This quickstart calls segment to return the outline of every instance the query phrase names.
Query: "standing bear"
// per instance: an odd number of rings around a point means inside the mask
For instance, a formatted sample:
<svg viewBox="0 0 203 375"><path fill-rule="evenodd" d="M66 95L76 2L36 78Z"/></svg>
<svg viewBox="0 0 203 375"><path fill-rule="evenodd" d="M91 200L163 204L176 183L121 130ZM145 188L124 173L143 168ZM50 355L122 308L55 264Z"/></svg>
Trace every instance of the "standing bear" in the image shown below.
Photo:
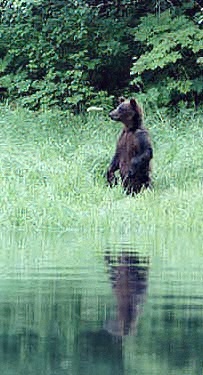
<svg viewBox="0 0 203 375"><path fill-rule="evenodd" d="M121 97L118 107L109 114L110 118L115 121L121 121L124 125L123 129L118 140L115 153L107 172L107 180L110 186L112 186L118 182L115 176L115 172L119 170L123 186L127 194L136 194L140 192L142 188L147 188L151 186L151 180L150 176L151 172L151 160L153 156L152 144L147 130L143 124L143 113L141 108L135 99L126 100Z"/></svg>

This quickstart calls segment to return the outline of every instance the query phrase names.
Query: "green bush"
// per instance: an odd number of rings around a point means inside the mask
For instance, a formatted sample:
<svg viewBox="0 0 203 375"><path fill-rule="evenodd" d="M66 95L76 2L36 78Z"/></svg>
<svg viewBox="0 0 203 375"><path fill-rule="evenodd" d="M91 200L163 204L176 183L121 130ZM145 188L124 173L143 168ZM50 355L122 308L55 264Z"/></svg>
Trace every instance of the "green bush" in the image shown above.
<svg viewBox="0 0 203 375"><path fill-rule="evenodd" d="M202 75L202 11L197 2L189 1L182 1L181 6L174 1L142 1L135 2L124 0L114 2L110 1L101 2L96 0L71 0L65 1L35 0L4 0L0 12L0 96L5 97L6 90L10 101L18 101L24 106L34 109L57 106L63 109L69 109L77 113L83 111L87 106L94 105L110 106L111 96L132 95L137 92L147 95L148 101L160 106L174 104L184 101L193 102L197 105L203 96Z"/></svg>
<svg viewBox="0 0 203 375"><path fill-rule="evenodd" d="M123 85L129 72L126 73L126 63L129 68L131 60L128 56L129 42L126 37L124 20L120 22L116 21L112 29L112 19L108 17L100 17L98 7L89 7L83 2L71 1L51 1L43 0L36 2L15 2L16 6L8 6L9 2L5 2L1 17L0 33L2 40L1 56L2 68L0 74L0 85L8 88L10 99L20 98L22 104L32 109L37 109L42 106L59 106L63 109L66 108L73 109L77 112L83 110L84 105L100 104L101 98L104 105L109 102L107 93Z"/></svg>
<svg viewBox="0 0 203 375"><path fill-rule="evenodd" d="M188 18L185 14L177 15L176 11L166 10L158 16L150 14L141 19L139 26L134 29L135 40L142 45L140 56L134 58L134 62L131 71L133 82L144 87L146 91L154 97L154 101L160 106L166 106L170 104L176 104L181 100L194 100L198 105L198 101L203 94L203 87L202 82L203 78L200 60L202 53L202 48L203 32L199 24L196 19Z"/></svg>

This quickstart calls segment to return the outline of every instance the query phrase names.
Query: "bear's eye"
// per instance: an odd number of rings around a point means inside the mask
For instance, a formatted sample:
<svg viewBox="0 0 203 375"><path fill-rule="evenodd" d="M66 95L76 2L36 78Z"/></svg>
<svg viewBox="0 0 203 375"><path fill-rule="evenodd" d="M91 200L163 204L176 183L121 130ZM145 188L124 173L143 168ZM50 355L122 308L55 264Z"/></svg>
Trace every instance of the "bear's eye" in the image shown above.
<svg viewBox="0 0 203 375"><path fill-rule="evenodd" d="M127 107L121 106L119 108L119 113L121 114L126 112L126 108Z"/></svg>

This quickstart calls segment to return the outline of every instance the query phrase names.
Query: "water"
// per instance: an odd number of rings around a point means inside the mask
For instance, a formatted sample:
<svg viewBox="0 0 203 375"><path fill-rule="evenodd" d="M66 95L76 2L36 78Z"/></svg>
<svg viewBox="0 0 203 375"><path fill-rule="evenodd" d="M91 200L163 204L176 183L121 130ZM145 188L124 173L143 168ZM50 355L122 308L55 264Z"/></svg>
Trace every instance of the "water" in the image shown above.
<svg viewBox="0 0 203 375"><path fill-rule="evenodd" d="M110 242L103 234L89 235L85 233L71 232L60 236L55 234L50 235L15 233L1 233L0 270L1 279L0 300L0 375L40 375L94 375L132 375L168 374L173 375L203 375L203 280L202 244L192 233L155 234L152 241L139 242L137 238L129 242L123 237Z"/></svg>

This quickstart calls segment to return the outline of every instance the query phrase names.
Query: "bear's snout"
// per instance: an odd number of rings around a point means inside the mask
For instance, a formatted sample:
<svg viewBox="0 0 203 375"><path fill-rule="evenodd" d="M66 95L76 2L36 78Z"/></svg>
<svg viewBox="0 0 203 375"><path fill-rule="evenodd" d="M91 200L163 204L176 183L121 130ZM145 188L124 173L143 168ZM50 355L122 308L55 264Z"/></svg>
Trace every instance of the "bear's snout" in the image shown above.
<svg viewBox="0 0 203 375"><path fill-rule="evenodd" d="M117 111L115 109L113 112L112 110L109 114L110 118L115 121L119 121L120 119Z"/></svg>

